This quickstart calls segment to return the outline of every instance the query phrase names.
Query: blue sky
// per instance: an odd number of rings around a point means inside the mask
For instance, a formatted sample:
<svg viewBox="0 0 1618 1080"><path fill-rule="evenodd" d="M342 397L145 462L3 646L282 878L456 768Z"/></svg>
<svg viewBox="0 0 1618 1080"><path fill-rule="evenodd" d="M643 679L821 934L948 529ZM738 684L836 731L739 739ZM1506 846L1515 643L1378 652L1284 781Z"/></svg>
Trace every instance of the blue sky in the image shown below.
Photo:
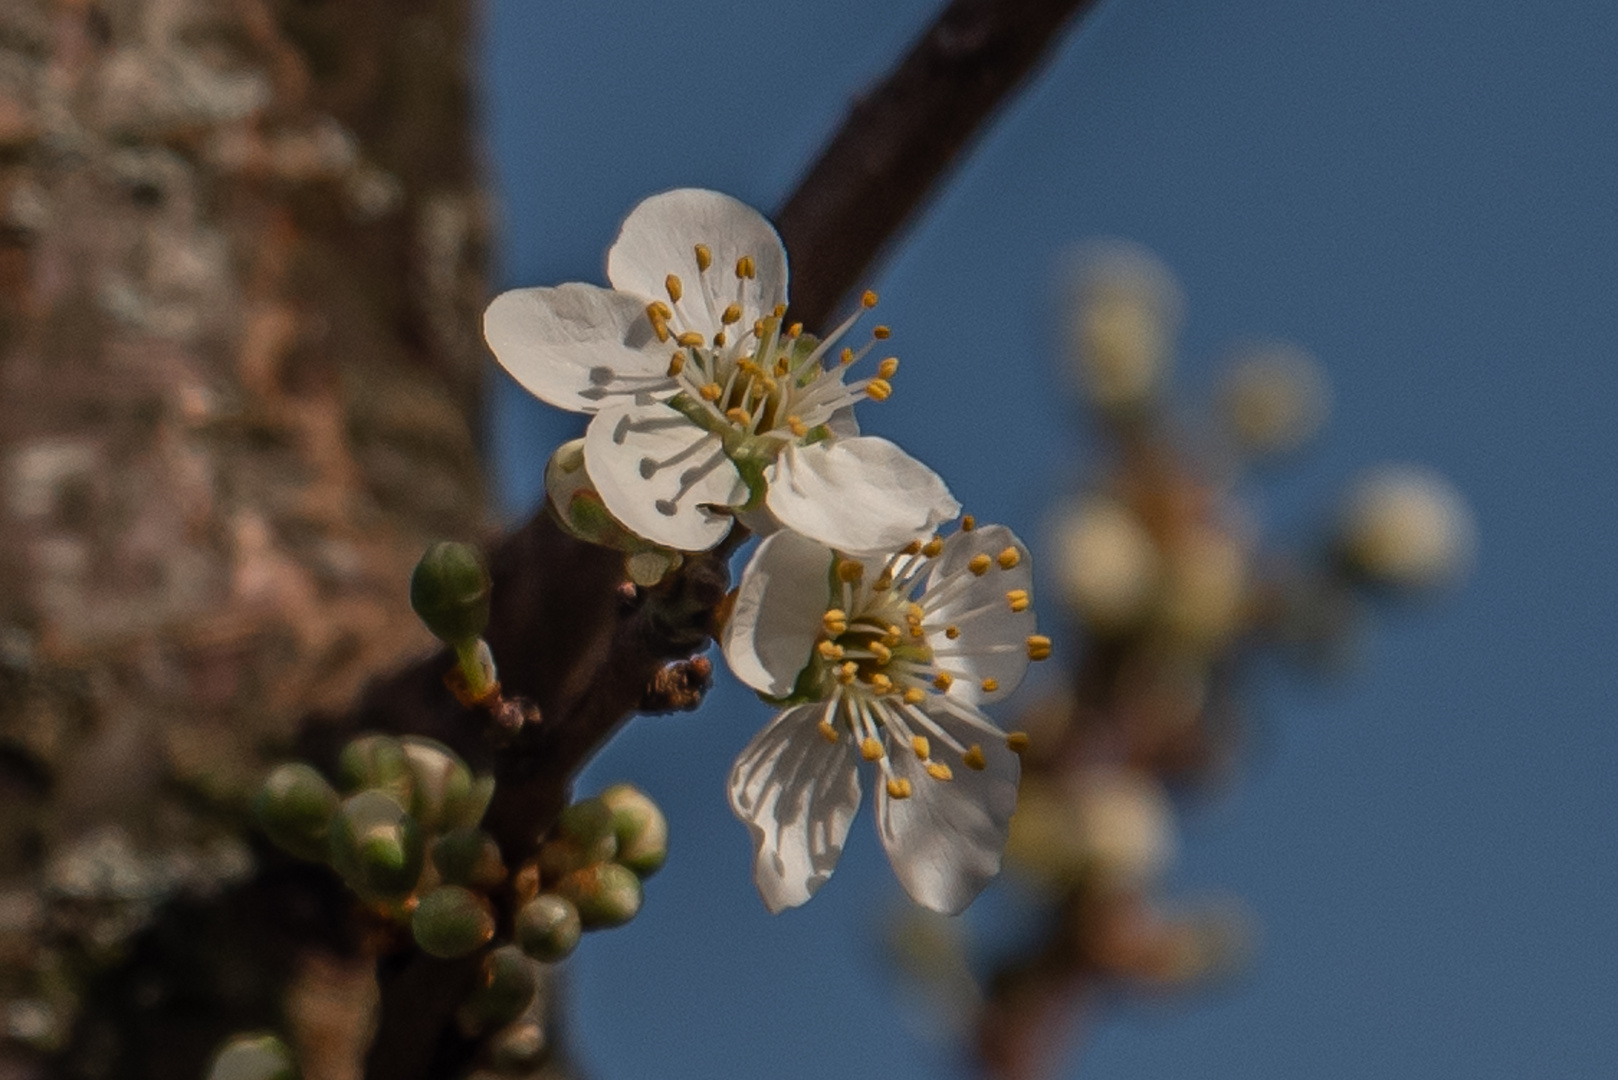
<svg viewBox="0 0 1618 1080"><path fill-rule="evenodd" d="M1111 0L1070 39L1040 81L1004 115L872 279L905 360L899 395L865 420L935 467L973 512L1036 538L1046 509L1086 468L1071 403L1056 386L1054 272L1067 245L1094 236L1126 236L1154 248L1180 276L1189 300L1180 379L1188 395L1206 386L1221 344L1253 334L1295 340L1326 363L1335 395L1333 423L1313 453L1250 494L1266 528L1305 537L1357 469L1386 460L1425 462L1449 476L1475 508L1483 545L1468 588L1439 603L1381 612L1349 677L1324 687L1271 671L1254 686L1260 727L1238 784L1189 818L1174 891L1243 897L1263 928L1252 970L1222 991L1173 1003L1121 1003L1087 1039L1083 1075L1112 1078L1613 1077L1618 1069L1618 673L1614 658L1618 364L1618 7L1597 0L1369 2L1350 6L1235 0L1219 5ZM675 186L714 186L767 209L778 204L846 107L929 19L933 3L826 0L748 6L703 2L547 4L493 0L484 45L486 140L502 210L500 286L602 279L603 250L640 197ZM618 1078L882 1076L891 1080L955 1075L957 1055L906 1016L876 948L880 919L899 899L868 821L857 822L842 868L806 909L768 917L748 881L749 841L723 801L728 763L768 712L728 684L697 714L636 721L593 766L583 789L632 778L667 807L674 852L636 923L587 939L573 965L577 1046L595 1076ZM534 503L545 458L578 421L530 401L491 371L502 501L514 516Z"/></svg>

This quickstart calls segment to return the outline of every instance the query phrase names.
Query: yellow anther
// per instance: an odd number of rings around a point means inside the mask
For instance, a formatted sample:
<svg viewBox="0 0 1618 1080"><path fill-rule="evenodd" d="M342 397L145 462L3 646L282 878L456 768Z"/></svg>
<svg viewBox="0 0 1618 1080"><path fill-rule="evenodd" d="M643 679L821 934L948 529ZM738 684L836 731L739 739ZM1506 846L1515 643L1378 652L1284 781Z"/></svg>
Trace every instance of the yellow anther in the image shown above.
<svg viewBox="0 0 1618 1080"><path fill-rule="evenodd" d="M723 348L727 342L727 336L725 331L722 330L715 333L712 339L712 343L715 348Z"/></svg>
<svg viewBox="0 0 1618 1080"><path fill-rule="evenodd" d="M758 338L763 338L765 329L763 320L756 320L752 327L754 336Z"/></svg>
<svg viewBox="0 0 1618 1080"><path fill-rule="evenodd" d="M866 384L866 394L872 399L879 402L887 401L892 395L892 386L885 378L873 378Z"/></svg>
<svg viewBox="0 0 1618 1080"><path fill-rule="evenodd" d="M972 744L962 757L963 763L970 768L979 771L984 770L988 764L981 744Z"/></svg>
<svg viewBox="0 0 1618 1080"><path fill-rule="evenodd" d="M738 279L751 279L756 277L756 266L752 256L744 255L738 261L735 268L735 272Z"/></svg>
<svg viewBox="0 0 1618 1080"><path fill-rule="evenodd" d="M929 760L930 752L930 743L926 736L917 735L912 738L912 748L917 757L923 761Z"/></svg>
<svg viewBox="0 0 1618 1080"><path fill-rule="evenodd" d="M923 546L922 551L923 555L930 558L935 557L941 553L944 545L942 539L935 536Z"/></svg>
<svg viewBox="0 0 1618 1080"><path fill-rule="evenodd" d="M1041 635L1031 635L1026 640L1027 651L1030 659L1036 661L1047 659L1051 654L1051 641L1048 637Z"/></svg>
<svg viewBox="0 0 1618 1080"><path fill-rule="evenodd" d="M1021 754L1029 746L1029 736L1024 732L1017 731L1007 734L1006 739L1007 748L1016 753Z"/></svg>
<svg viewBox="0 0 1618 1080"><path fill-rule="evenodd" d="M653 301L647 305L646 311L648 318L654 321L667 321L673 317L673 311L669 306L661 301Z"/></svg>
<svg viewBox="0 0 1618 1080"><path fill-rule="evenodd" d="M694 248L694 252L699 271L706 271L712 265L712 254L710 249L704 244L697 244Z"/></svg>
<svg viewBox="0 0 1618 1080"><path fill-rule="evenodd" d="M887 340L891 335L891 329L885 325L879 325L874 327L872 333L874 338L878 340Z"/></svg>
<svg viewBox="0 0 1618 1080"><path fill-rule="evenodd" d="M974 530L976 526L975 516L968 514L962 518L960 527L963 532L970 532Z"/></svg>
<svg viewBox="0 0 1618 1080"><path fill-rule="evenodd" d="M666 343L671 339L672 335L666 323L660 320L652 320L652 325L655 335L660 343Z"/></svg>
<svg viewBox="0 0 1618 1080"><path fill-rule="evenodd" d="M862 294L861 301L862 307L869 309L873 308L878 303L878 296L876 292L868 290Z"/></svg>
<svg viewBox="0 0 1618 1080"><path fill-rule="evenodd" d="M839 741L839 737L829 720L822 718L817 725L817 729L823 738L824 738L830 743L835 744Z"/></svg>
<svg viewBox="0 0 1618 1080"><path fill-rule="evenodd" d="M774 368L774 373L778 376L786 376L790 371L790 362L787 356L782 355L777 358Z"/></svg>
<svg viewBox="0 0 1618 1080"><path fill-rule="evenodd" d="M833 636L837 636L846 632L848 627L847 614L840 609L830 609L823 615L822 619L824 631Z"/></svg>
<svg viewBox="0 0 1618 1080"><path fill-rule="evenodd" d="M904 691L903 699L906 704L915 705L923 703L927 696L924 690L917 687L910 687Z"/></svg>
<svg viewBox="0 0 1618 1080"><path fill-rule="evenodd" d="M992 677L986 677L981 682L981 688L984 693L995 693L999 688L999 684L997 680Z"/></svg>
<svg viewBox="0 0 1618 1080"><path fill-rule="evenodd" d="M980 577L986 574L992 564L992 559L986 554L980 553L972 557L967 566L973 574Z"/></svg>
<svg viewBox="0 0 1618 1080"><path fill-rule="evenodd" d="M1008 590L1006 597L1011 610L1015 612L1022 612L1028 608L1030 602L1027 590Z"/></svg>
<svg viewBox="0 0 1618 1080"><path fill-rule="evenodd" d="M906 612L906 620L918 622L923 621L925 617L925 610L919 603L912 601L907 605Z"/></svg>
<svg viewBox="0 0 1618 1080"><path fill-rule="evenodd" d="M676 303L680 301L683 295L683 286L681 280L677 275L669 274L666 278L665 283L666 289L671 301Z"/></svg>
<svg viewBox="0 0 1618 1080"><path fill-rule="evenodd" d="M887 631L881 640L881 643L889 648L897 647L903 639L903 631L896 625L890 624Z"/></svg>
<svg viewBox="0 0 1618 1080"><path fill-rule="evenodd" d="M888 590L893 586L893 578L891 572L884 570L872 585L872 589L879 592Z"/></svg>
<svg viewBox="0 0 1618 1080"><path fill-rule="evenodd" d="M842 647L828 640L822 640L817 644L816 649L820 656L829 662L841 661L844 657L844 651Z"/></svg>
<svg viewBox="0 0 1618 1080"><path fill-rule="evenodd" d="M866 737L860 744L861 756L868 761L875 761L881 759L884 755L884 751L880 741L873 737Z"/></svg>
<svg viewBox="0 0 1618 1080"><path fill-rule="evenodd" d="M949 766L941 762L928 762L925 766L927 773L934 779L940 781L949 781L953 779L953 773Z"/></svg>
<svg viewBox="0 0 1618 1080"><path fill-rule="evenodd" d="M921 639L925 637L925 633L920 623L912 623L909 628L910 636L916 639Z"/></svg>
<svg viewBox="0 0 1618 1080"><path fill-rule="evenodd" d="M762 376L762 387L765 394L773 394L777 392L778 388L777 382L773 379L767 376Z"/></svg>
<svg viewBox="0 0 1618 1080"><path fill-rule="evenodd" d="M949 640L955 640L960 637L961 631L958 625L951 624L946 627L945 634Z"/></svg>
<svg viewBox="0 0 1618 1080"><path fill-rule="evenodd" d="M744 409L740 407L734 407L726 411L726 418L739 425L746 425L751 423L751 415Z"/></svg>
<svg viewBox="0 0 1618 1080"><path fill-rule="evenodd" d="M685 331L680 334L676 340L682 347L701 347L704 343L704 338L699 332L693 331Z"/></svg>
<svg viewBox="0 0 1618 1080"><path fill-rule="evenodd" d="M672 355L666 374L670 377L678 376L682 371L686 361L686 355L682 352L676 352Z"/></svg>
<svg viewBox="0 0 1618 1080"><path fill-rule="evenodd" d="M870 650L880 664L886 664L890 662L892 658L892 652L890 648L882 643L874 641L870 643Z"/></svg>
<svg viewBox="0 0 1618 1080"><path fill-rule="evenodd" d="M879 377L885 380L890 379L895 375L899 367L899 361L897 357L890 356L882 360L879 365L877 371Z"/></svg>
<svg viewBox="0 0 1618 1080"><path fill-rule="evenodd" d="M846 366L852 364L854 360L854 351L850 348L846 347L841 350L839 357L840 364Z"/></svg>
<svg viewBox="0 0 1618 1080"><path fill-rule="evenodd" d="M795 437L800 438L806 437L809 430L806 424L800 418L794 415L788 417L787 424L789 429Z"/></svg>
<svg viewBox="0 0 1618 1080"><path fill-rule="evenodd" d="M905 555L912 556L919 554L922 546L920 540L914 540L901 549L901 553Z"/></svg>
<svg viewBox="0 0 1618 1080"><path fill-rule="evenodd" d="M894 799L905 799L910 797L912 793L912 786L908 780L903 778L892 778L887 781L886 786L887 794Z"/></svg>
<svg viewBox="0 0 1618 1080"><path fill-rule="evenodd" d="M721 395L722 390L718 383L708 383L701 387L699 392L701 397L710 402L714 402L718 400Z"/></svg>
<svg viewBox="0 0 1618 1080"><path fill-rule="evenodd" d="M1020 554L1015 547L1007 547L999 553L996 560L1002 569L1010 570L1020 564Z"/></svg>
<svg viewBox="0 0 1618 1080"><path fill-rule="evenodd" d="M852 661L845 661L838 669L837 677L839 682L845 685L849 685L853 682L857 674L857 664Z"/></svg>
<svg viewBox="0 0 1618 1080"><path fill-rule="evenodd" d="M793 339L800 337L803 333L804 327L800 321L789 325L787 332L787 337Z"/></svg>
<svg viewBox="0 0 1618 1080"><path fill-rule="evenodd" d="M837 577L843 582L852 584L861 580L864 570L863 564L856 560L850 559L841 559L837 565Z"/></svg>
<svg viewBox="0 0 1618 1080"><path fill-rule="evenodd" d="M942 692L947 692L953 684L954 678L949 672L942 671L933 679L933 684L935 688Z"/></svg>
<svg viewBox="0 0 1618 1080"><path fill-rule="evenodd" d="M787 309L786 304L777 304L773 309L772 313L775 318L779 319L783 317Z"/></svg>
<svg viewBox="0 0 1618 1080"><path fill-rule="evenodd" d="M731 325L736 323L742 318L742 312L740 306L734 303L727 306L721 314L721 322L725 325Z"/></svg>
<svg viewBox="0 0 1618 1080"><path fill-rule="evenodd" d="M884 673L878 672L870 675L869 684L876 693L880 695L891 693L895 688L890 678Z"/></svg>

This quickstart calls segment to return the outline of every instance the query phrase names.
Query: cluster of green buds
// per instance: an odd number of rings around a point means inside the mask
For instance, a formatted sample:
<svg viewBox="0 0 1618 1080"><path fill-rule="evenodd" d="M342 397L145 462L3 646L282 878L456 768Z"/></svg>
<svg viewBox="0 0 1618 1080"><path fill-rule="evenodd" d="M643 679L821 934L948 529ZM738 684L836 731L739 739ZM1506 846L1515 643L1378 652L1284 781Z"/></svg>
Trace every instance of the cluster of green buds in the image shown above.
<svg viewBox="0 0 1618 1080"><path fill-rule="evenodd" d="M554 963L572 953L583 931L620 926L636 916L642 904L642 881L657 871L666 860L668 832L665 818L654 802L631 784L618 784L566 808L536 857L518 869L514 883L518 906L514 922L514 937L520 949L537 960Z"/></svg>
<svg viewBox="0 0 1618 1080"><path fill-rule="evenodd" d="M339 757L337 788L306 762L285 763L271 772L255 800L256 816L270 839L291 854L330 865L359 897L388 918L409 924L420 948L435 956L461 956L487 944L496 928L488 893L503 884L508 876L495 840L477 827L495 790L492 777L474 775L463 760L441 742L414 736L399 738L374 734L360 736L346 746Z"/></svg>

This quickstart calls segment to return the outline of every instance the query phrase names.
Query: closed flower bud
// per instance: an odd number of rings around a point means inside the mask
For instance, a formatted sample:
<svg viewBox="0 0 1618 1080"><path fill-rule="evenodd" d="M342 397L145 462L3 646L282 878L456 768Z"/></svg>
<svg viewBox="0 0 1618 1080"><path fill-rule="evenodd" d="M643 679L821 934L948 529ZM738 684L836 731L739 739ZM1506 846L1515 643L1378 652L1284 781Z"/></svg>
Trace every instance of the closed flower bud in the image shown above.
<svg viewBox="0 0 1618 1080"><path fill-rule="evenodd" d="M445 883L487 890L497 888L506 879L506 871L498 845L492 837L477 828L462 828L445 833L436 840L432 847L432 858L434 866Z"/></svg>
<svg viewBox="0 0 1618 1080"><path fill-rule="evenodd" d="M346 745L339 758L338 777L344 791L351 794L363 790L378 790L390 795L402 807L408 808L411 802L413 785L409 762L399 741L387 735L374 734L358 737Z"/></svg>
<svg viewBox="0 0 1618 1080"><path fill-rule="evenodd" d="M272 1035L239 1035L231 1038L216 1052L207 1074L207 1080L296 1080L299 1072L292 1054L280 1039Z"/></svg>
<svg viewBox="0 0 1618 1080"><path fill-rule="evenodd" d="M435 830L445 823L446 816L462 817L472 793L472 776L464 761L450 749L437 741L421 737L412 736L399 740L412 780L411 813L426 830ZM477 823L457 820L456 825Z"/></svg>
<svg viewBox="0 0 1618 1080"><path fill-rule="evenodd" d="M482 960L479 981L476 988L458 1011L457 1017L462 1029L472 1035L508 1024L520 1017L532 1003L537 990L537 978L533 962L514 946L507 945L490 951Z"/></svg>
<svg viewBox="0 0 1618 1080"><path fill-rule="evenodd" d="M490 1041L490 1056L493 1064L504 1073L518 1072L536 1066L547 1045L543 1029L534 1022L516 1023L495 1035Z"/></svg>
<svg viewBox="0 0 1618 1080"><path fill-rule="evenodd" d="M1319 430L1328 412L1329 394L1323 372L1315 359L1290 346L1276 344L1250 349L1234 363L1222 378L1218 398L1220 418L1238 449L1254 456L1288 453L1302 446Z"/></svg>
<svg viewBox="0 0 1618 1080"><path fill-rule="evenodd" d="M488 900L480 894L458 885L440 886L423 897L413 913L411 924L414 938L423 951L436 957L448 959L466 955L488 943L495 931L494 915Z"/></svg>
<svg viewBox="0 0 1618 1080"><path fill-rule="evenodd" d="M656 804L644 793L630 784L623 783L607 788L598 798L610 810L617 843L616 861L633 871L642 878L648 877L661 868L667 858L668 844L668 828L666 818Z"/></svg>
<svg viewBox="0 0 1618 1080"><path fill-rule="evenodd" d="M344 801L333 821L329 839L330 862L353 889L366 899L383 901L402 898L413 890L420 876L424 858L423 845L417 824L390 795L373 790L361 792Z"/></svg>
<svg viewBox="0 0 1618 1080"><path fill-rule="evenodd" d="M411 605L420 619L437 638L453 646L468 644L483 633L489 618L491 580L480 551L471 545L453 542L441 542L430 547L418 563L412 576L410 590Z"/></svg>
<svg viewBox="0 0 1618 1080"><path fill-rule="evenodd" d="M1475 543L1475 527L1469 510L1459 493L1441 477L1427 470L1407 467L1383 467L1362 478L1351 491L1339 518L1336 542L1341 561L1353 575L1375 584L1412 590L1441 586L1461 576L1471 565Z"/></svg>
<svg viewBox="0 0 1618 1080"><path fill-rule="evenodd" d="M1183 302L1171 274L1149 251L1136 245L1116 242L1091 248L1080 254L1074 279L1068 331L1069 344L1080 384L1094 407L1111 414L1133 414L1155 400L1166 373Z"/></svg>
<svg viewBox="0 0 1618 1080"><path fill-rule="evenodd" d="M515 919L514 934L516 942L524 953L536 960L549 963L556 962L571 954L579 940L582 928L580 913L571 901L552 893L542 893L521 907Z"/></svg>
<svg viewBox="0 0 1618 1080"><path fill-rule="evenodd" d="M340 802L336 792L318 771L305 763L288 763L278 767L269 774L254 801L255 816L267 835L280 847L297 857L321 862L326 858L328 829Z"/></svg>
<svg viewBox="0 0 1618 1080"><path fill-rule="evenodd" d="M616 862L605 862L573 871L557 883L556 892L573 903L578 910L582 925L589 929L613 927L626 923L638 913L643 897L641 882L634 872Z"/></svg>
<svg viewBox="0 0 1618 1080"><path fill-rule="evenodd" d="M1125 632L1137 626L1146 616L1160 589L1163 570L1161 555L1153 539L1136 515L1121 503L1102 497L1092 497L1063 512L1052 525L1052 545L1056 555L1056 571L1063 598L1095 633L1107 635Z"/></svg>
<svg viewBox="0 0 1618 1080"><path fill-rule="evenodd" d="M627 553L625 568L631 580L644 587L655 585L683 563L683 556L679 552L652 544L633 533L611 515L592 483L585 466L583 438L562 444L553 454L546 468L545 482L548 504L552 514L565 531L580 539Z"/></svg>

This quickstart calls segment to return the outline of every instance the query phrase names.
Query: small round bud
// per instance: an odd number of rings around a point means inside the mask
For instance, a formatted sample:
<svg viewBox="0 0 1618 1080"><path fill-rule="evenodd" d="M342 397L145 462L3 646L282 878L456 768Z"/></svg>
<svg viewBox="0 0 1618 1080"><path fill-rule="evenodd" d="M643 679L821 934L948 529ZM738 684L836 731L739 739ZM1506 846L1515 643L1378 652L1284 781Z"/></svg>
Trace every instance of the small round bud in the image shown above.
<svg viewBox="0 0 1618 1080"><path fill-rule="evenodd" d="M571 954L578 943L582 928L580 914L572 902L556 894L542 893L521 907L515 919L514 936L517 944L527 955L537 960L549 963L556 962Z"/></svg>
<svg viewBox="0 0 1618 1080"><path fill-rule="evenodd" d="M494 914L488 900L480 894L458 885L446 885L433 890L421 899L413 914L411 922L413 936L422 950L433 956L448 959L466 955L488 943L495 933Z"/></svg>
<svg viewBox="0 0 1618 1080"><path fill-rule="evenodd" d="M472 776L464 761L446 746L432 739L411 736L399 740L412 780L411 813L426 830L434 830L440 827L449 815L462 813L471 796Z"/></svg>
<svg viewBox="0 0 1618 1080"><path fill-rule="evenodd" d="M633 871L643 879L655 873L666 861L668 849L668 828L666 818L652 799L633 785L622 783L608 787L598 798L611 812L613 828L617 839L616 861Z"/></svg>
<svg viewBox="0 0 1618 1080"><path fill-rule="evenodd" d="M1122 241L1091 246L1078 254L1072 278L1072 304L1069 317L1069 344L1080 384L1092 404L1103 412L1115 414L1136 413L1155 399L1166 373L1183 303L1171 272L1145 248Z"/></svg>
<svg viewBox="0 0 1618 1080"><path fill-rule="evenodd" d="M1341 560L1352 574L1373 583L1412 590L1441 586L1463 575L1472 561L1475 544L1475 525L1463 498L1443 478L1427 470L1408 467L1383 467L1362 478L1352 489L1339 516L1336 544Z"/></svg>
<svg viewBox="0 0 1618 1080"><path fill-rule="evenodd" d="M453 542L440 542L429 548L418 563L413 573L410 588L411 605L420 619L436 637L452 646L469 642L482 634L489 619L491 580L481 553L471 545Z"/></svg>
<svg viewBox="0 0 1618 1080"><path fill-rule="evenodd" d="M424 859L423 843L416 823L390 795L369 789L344 800L332 823L329 839L330 863L352 888L367 900L399 900L413 890L420 876Z"/></svg>
<svg viewBox="0 0 1618 1080"><path fill-rule="evenodd" d="M529 1069L538 1064L546 1046L545 1034L540 1025L532 1022L516 1023L495 1035L490 1041L490 1055L494 1066L507 1074Z"/></svg>
<svg viewBox="0 0 1618 1080"><path fill-rule="evenodd" d="M566 807L559 816L556 829L557 836L575 843L582 849L595 855L593 862L612 858L617 849L614 815L606 803L599 796L579 801Z"/></svg>
<svg viewBox="0 0 1618 1080"><path fill-rule="evenodd" d="M1237 447L1254 456L1288 453L1299 448L1314 436L1324 422L1329 408L1329 389L1319 363L1305 353L1288 345L1274 344L1249 349L1234 361L1222 378L1218 395L1219 414Z"/></svg>
<svg viewBox="0 0 1618 1080"><path fill-rule="evenodd" d="M299 1074L296 1062L290 1051L278 1037L266 1035L234 1035L216 1052L207 1074L207 1080L296 1080Z"/></svg>
<svg viewBox="0 0 1618 1080"><path fill-rule="evenodd" d="M441 835L432 845L432 858L434 866L445 883L460 885L487 891L497 887L506 879L506 871L498 845L492 837L478 828L461 828Z"/></svg>
<svg viewBox="0 0 1618 1080"><path fill-rule="evenodd" d="M293 855L313 861L324 861L327 854L327 838L329 827L340 801L336 792L320 773L306 763L294 762L279 766L269 774L254 801L254 813L260 825L273 842Z"/></svg>
<svg viewBox="0 0 1618 1080"><path fill-rule="evenodd" d="M618 926L626 923L638 913L643 897L641 882L634 872L616 862L605 862L573 871L557 882L556 892L573 903L577 909L583 926L592 929Z"/></svg>
<svg viewBox="0 0 1618 1080"><path fill-rule="evenodd" d="M413 787L411 769L403 748L398 740L386 735L372 734L358 737L347 744L339 756L338 777L342 789L350 794L363 790L379 790L391 796L404 808L410 805Z"/></svg>
<svg viewBox="0 0 1618 1080"><path fill-rule="evenodd" d="M1139 624L1150 609L1162 581L1161 557L1155 542L1137 516L1122 504L1105 497L1092 497L1061 513L1052 525L1058 583L1064 599L1094 632L1101 634L1125 633Z"/></svg>
<svg viewBox="0 0 1618 1080"><path fill-rule="evenodd" d="M652 544L629 530L607 510L587 471L582 438L564 443L555 450L544 472L547 504L552 516L565 531L579 539L626 553L625 569L630 579L638 585L649 587L656 584L683 564L682 553Z"/></svg>
<svg viewBox="0 0 1618 1080"><path fill-rule="evenodd" d="M514 946L508 945L492 950L483 958L477 987L458 1011L457 1017L463 1029L473 1034L506 1025L520 1017L532 1003L537 990L537 977L533 962Z"/></svg>

